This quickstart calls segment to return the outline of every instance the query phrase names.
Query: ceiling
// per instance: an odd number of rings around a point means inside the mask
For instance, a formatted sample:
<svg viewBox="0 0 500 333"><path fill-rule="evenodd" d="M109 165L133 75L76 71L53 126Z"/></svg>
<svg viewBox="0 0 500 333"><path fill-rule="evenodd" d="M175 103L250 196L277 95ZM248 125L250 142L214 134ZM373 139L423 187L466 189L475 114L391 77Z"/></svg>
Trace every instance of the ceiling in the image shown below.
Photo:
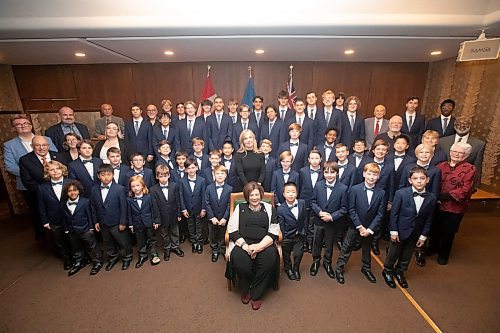
<svg viewBox="0 0 500 333"><path fill-rule="evenodd" d="M198 1L130 0L42 0L0 0L0 63L18 65L116 63L237 61L359 61L382 62L428 62L456 56L461 41L475 39L484 28L488 37L500 37L500 0L451 0L439 1L432 0L408 1L381 0L377 1L358 0L344 1L330 0L288 1L240 0ZM441 50L442 55L430 56L430 51ZM346 49L354 49L354 55L344 55ZM75 52L82 52L87 55L81 58L75 57ZM168 56L163 53L167 50L173 51L175 55ZM264 54L255 54L255 49L264 49Z"/></svg>

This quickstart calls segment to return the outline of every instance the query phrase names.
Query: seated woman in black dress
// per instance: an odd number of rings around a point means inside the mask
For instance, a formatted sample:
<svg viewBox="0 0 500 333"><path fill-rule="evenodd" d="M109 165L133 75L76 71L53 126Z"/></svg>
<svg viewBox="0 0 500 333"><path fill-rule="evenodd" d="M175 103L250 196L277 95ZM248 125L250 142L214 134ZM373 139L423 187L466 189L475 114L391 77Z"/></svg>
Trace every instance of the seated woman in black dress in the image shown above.
<svg viewBox="0 0 500 333"><path fill-rule="evenodd" d="M231 216L228 224L230 259L230 264L232 269L240 279L240 283L244 293L240 300L245 304L251 303L253 309L258 310L262 303L261 298L266 290L278 277L279 262L277 249L274 243L279 233L279 226L277 222L276 211L272 205L261 201L264 193L263 187L255 182L250 182L245 185L243 192L246 202L238 205Z"/></svg>
<svg viewBox="0 0 500 333"><path fill-rule="evenodd" d="M240 182L233 187L233 192L240 192L243 186L245 186L249 181L254 181L260 184L264 183L265 173L265 162L264 155L259 151L254 133L250 130L243 130L240 135L240 147L235 155L235 160L236 172Z"/></svg>

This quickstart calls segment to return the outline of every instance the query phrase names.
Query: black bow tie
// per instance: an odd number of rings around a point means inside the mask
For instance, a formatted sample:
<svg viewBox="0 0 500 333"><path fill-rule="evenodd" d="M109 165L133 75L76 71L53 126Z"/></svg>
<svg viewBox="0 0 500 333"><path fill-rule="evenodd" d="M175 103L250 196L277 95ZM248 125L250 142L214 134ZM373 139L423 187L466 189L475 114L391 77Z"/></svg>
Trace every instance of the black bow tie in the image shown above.
<svg viewBox="0 0 500 333"><path fill-rule="evenodd" d="M223 163L227 163L227 162L231 163L232 161L232 159L223 159Z"/></svg>
<svg viewBox="0 0 500 333"><path fill-rule="evenodd" d="M92 161L91 158L90 160L82 160L83 165L84 164L93 162Z"/></svg>
<svg viewBox="0 0 500 333"><path fill-rule="evenodd" d="M189 182L196 183L196 180L194 180L188 179Z"/></svg>
<svg viewBox="0 0 500 333"><path fill-rule="evenodd" d="M363 155L362 154L358 154L354 153L353 156L357 158L363 158Z"/></svg>
<svg viewBox="0 0 500 333"><path fill-rule="evenodd" d="M327 188L331 190L334 188L334 185L331 185L325 184L325 188Z"/></svg>
<svg viewBox="0 0 500 333"><path fill-rule="evenodd" d="M423 198L424 198L429 194L426 192L413 192L413 197L415 197L419 196Z"/></svg>
<svg viewBox="0 0 500 333"><path fill-rule="evenodd" d="M202 157L195 156L197 160L201 161L202 159Z"/></svg>
<svg viewBox="0 0 500 333"><path fill-rule="evenodd" d="M184 174L184 171L180 169L177 169L177 172L180 176L183 172Z"/></svg>
<svg viewBox="0 0 500 333"><path fill-rule="evenodd" d="M373 188L369 188L365 186L364 189L366 191L372 191L373 193L374 189Z"/></svg>
<svg viewBox="0 0 500 333"><path fill-rule="evenodd" d="M224 187L224 185L218 185L217 184L216 189L223 189Z"/></svg>
<svg viewBox="0 0 500 333"><path fill-rule="evenodd" d="M338 165L339 170L342 169L346 169L348 165L349 164L344 164L346 165Z"/></svg>
<svg viewBox="0 0 500 333"><path fill-rule="evenodd" d="M316 170L314 170L310 169L310 173L312 174L315 173L320 174L321 169L320 171L320 169Z"/></svg>
<svg viewBox="0 0 500 333"><path fill-rule="evenodd" d="M109 191L110 187L109 185L105 186L101 186L101 189L108 189Z"/></svg>
<svg viewBox="0 0 500 333"><path fill-rule="evenodd" d="M380 168L383 168L384 167L384 163L377 163Z"/></svg>
<svg viewBox="0 0 500 333"><path fill-rule="evenodd" d="M61 185L64 183L61 181L59 182L52 182L52 186Z"/></svg>
<svg viewBox="0 0 500 333"><path fill-rule="evenodd" d="M289 175L291 173L289 172L283 172L283 175Z"/></svg>
<svg viewBox="0 0 500 333"><path fill-rule="evenodd" d="M419 166L425 169L426 170L428 170L429 166L430 165L427 165L423 166Z"/></svg>
<svg viewBox="0 0 500 333"><path fill-rule="evenodd" d="M142 201L143 199L143 197L134 197L133 200L136 201Z"/></svg>
<svg viewBox="0 0 500 333"><path fill-rule="evenodd" d="M164 186L161 186L160 184L160 188L163 189L169 189L169 186L168 185Z"/></svg>
<svg viewBox="0 0 500 333"><path fill-rule="evenodd" d="M69 200L67 204L70 205L76 205L79 203L77 201L71 202Z"/></svg>
<svg viewBox="0 0 500 333"><path fill-rule="evenodd" d="M114 170L120 170L120 166L115 166L117 167L113 167Z"/></svg>
<svg viewBox="0 0 500 333"><path fill-rule="evenodd" d="M325 143L324 148L325 149L333 149L333 145L326 145Z"/></svg>
<svg viewBox="0 0 500 333"><path fill-rule="evenodd" d="M142 172L134 172L134 176L135 175L138 176L136 175L144 176L144 171L140 171Z"/></svg>
<svg viewBox="0 0 500 333"><path fill-rule="evenodd" d="M298 207L298 204L296 203L294 204L290 206L289 205L290 210L294 208Z"/></svg>
<svg viewBox="0 0 500 333"><path fill-rule="evenodd" d="M298 148L299 144L298 142L296 143L290 143L290 147L297 146Z"/></svg>
<svg viewBox="0 0 500 333"><path fill-rule="evenodd" d="M394 159L400 159L398 158L402 159L406 156L404 155L394 155Z"/></svg>

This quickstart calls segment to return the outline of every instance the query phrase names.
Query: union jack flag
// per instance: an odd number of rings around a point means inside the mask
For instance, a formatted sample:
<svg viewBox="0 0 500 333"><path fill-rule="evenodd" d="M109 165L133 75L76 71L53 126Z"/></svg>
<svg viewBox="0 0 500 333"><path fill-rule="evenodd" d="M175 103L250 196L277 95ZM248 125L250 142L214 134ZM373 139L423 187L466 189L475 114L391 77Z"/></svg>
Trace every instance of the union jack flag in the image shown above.
<svg viewBox="0 0 500 333"><path fill-rule="evenodd" d="M293 75L294 74L290 73L288 82L287 83L288 104L288 106L290 109L294 109L294 105L297 98L297 94L293 84Z"/></svg>

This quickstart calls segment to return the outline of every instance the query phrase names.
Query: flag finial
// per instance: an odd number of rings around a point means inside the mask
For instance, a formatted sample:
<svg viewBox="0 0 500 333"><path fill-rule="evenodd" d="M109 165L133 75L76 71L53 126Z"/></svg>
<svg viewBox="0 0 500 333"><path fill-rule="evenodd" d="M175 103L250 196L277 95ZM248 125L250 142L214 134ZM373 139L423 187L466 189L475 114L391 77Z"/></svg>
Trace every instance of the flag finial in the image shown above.
<svg viewBox="0 0 500 333"><path fill-rule="evenodd" d="M207 77L210 75L211 65L207 65Z"/></svg>
<svg viewBox="0 0 500 333"><path fill-rule="evenodd" d="M248 66L249 78L252 78L252 67L250 66Z"/></svg>
<svg viewBox="0 0 500 333"><path fill-rule="evenodd" d="M290 69L290 75L292 75L293 70L293 66L294 67L291 63L289 67Z"/></svg>

